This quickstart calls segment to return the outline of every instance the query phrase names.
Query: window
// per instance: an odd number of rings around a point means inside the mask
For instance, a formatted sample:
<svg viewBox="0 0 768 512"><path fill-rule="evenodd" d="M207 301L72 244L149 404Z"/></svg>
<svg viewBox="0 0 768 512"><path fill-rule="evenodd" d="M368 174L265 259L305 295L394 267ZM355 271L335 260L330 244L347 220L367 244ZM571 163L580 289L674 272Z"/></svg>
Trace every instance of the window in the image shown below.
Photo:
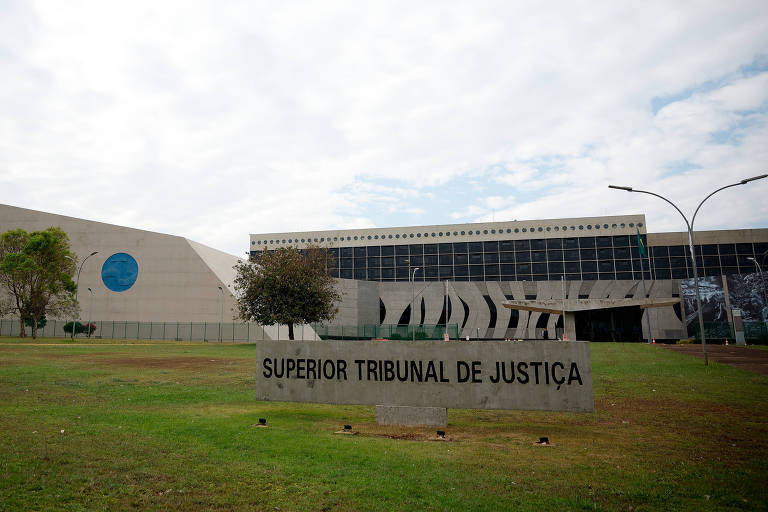
<svg viewBox="0 0 768 512"><path fill-rule="evenodd" d="M518 252L513 254L515 254L515 256L516 262L520 263L521 262L529 262L531 261L531 257L530 252Z"/></svg>
<svg viewBox="0 0 768 512"><path fill-rule="evenodd" d="M598 248L608 248L612 247L613 244L612 237L606 236L599 236L601 237L596 237L596 244Z"/></svg>
<svg viewBox="0 0 768 512"><path fill-rule="evenodd" d="M561 250L553 250L551 249L547 251L547 259L550 261L562 261L563 259L563 251Z"/></svg>
<svg viewBox="0 0 768 512"><path fill-rule="evenodd" d="M613 239L613 246L616 247L625 247L630 245L629 240L629 236L614 236Z"/></svg>
<svg viewBox="0 0 768 512"><path fill-rule="evenodd" d="M501 263L514 263L515 261L515 253L509 252L501 252L503 253L499 253Z"/></svg>
<svg viewBox="0 0 768 512"><path fill-rule="evenodd" d="M616 248L613 250L614 254L615 259L629 259L630 257L630 252L629 248L623 247L621 248Z"/></svg>
<svg viewBox="0 0 768 512"><path fill-rule="evenodd" d="M603 260L612 259L614 258L613 249L609 248L601 248L597 250L597 258Z"/></svg>
<svg viewBox="0 0 768 512"><path fill-rule="evenodd" d="M514 241L515 251L526 251L530 250L530 241L528 240L516 240Z"/></svg>
<svg viewBox="0 0 768 512"><path fill-rule="evenodd" d="M579 239L575 238L567 238L563 239L563 245L565 249L575 249L579 248Z"/></svg>
<svg viewBox="0 0 768 512"><path fill-rule="evenodd" d="M669 249L669 255L672 256L685 256L686 254L685 246L679 245L681 246L670 246Z"/></svg>
<svg viewBox="0 0 768 512"><path fill-rule="evenodd" d="M572 249L574 250L565 250L564 253L564 259L567 261L578 261L580 258L579 250Z"/></svg>
<svg viewBox="0 0 768 512"><path fill-rule="evenodd" d="M598 268L599 272L613 272L614 270L614 262L611 260L602 260L598 262Z"/></svg>
<svg viewBox="0 0 768 512"><path fill-rule="evenodd" d="M547 249L562 249L562 239L558 238L553 238L555 239L549 239L546 241L546 245Z"/></svg>
<svg viewBox="0 0 768 512"><path fill-rule="evenodd" d="M550 261L548 264L548 269L549 273L563 273L564 271L564 264L561 262L556 262Z"/></svg>

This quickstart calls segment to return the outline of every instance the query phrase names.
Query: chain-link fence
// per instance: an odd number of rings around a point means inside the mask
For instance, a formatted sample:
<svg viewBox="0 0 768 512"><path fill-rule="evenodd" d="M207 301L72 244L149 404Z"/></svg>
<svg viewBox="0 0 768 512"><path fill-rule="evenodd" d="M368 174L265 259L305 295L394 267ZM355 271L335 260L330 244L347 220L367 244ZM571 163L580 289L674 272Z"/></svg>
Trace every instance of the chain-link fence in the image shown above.
<svg viewBox="0 0 768 512"><path fill-rule="evenodd" d="M91 336L93 338L170 341L233 342L251 342L266 339L289 339L288 327L284 325L266 327L252 323L184 322L93 321L95 328ZM342 339L441 340L447 331L450 339L457 340L459 328L457 324L441 325L374 325L328 326L316 324L311 326L294 325L294 339ZM51 319L38 329L37 337L63 338L71 336L71 332L65 332L64 325L71 324L71 320L59 320ZM20 327L18 319L0 319L0 336L20 336ZM26 325L25 330L27 337L32 335L32 326ZM87 334L76 334L77 339L87 338Z"/></svg>
<svg viewBox="0 0 768 512"><path fill-rule="evenodd" d="M96 338L147 340L229 342L251 342L266 339L288 339L288 326L278 326L266 327L252 323L185 322L142 322L120 321L93 321L95 328L91 337ZM37 337L70 337L72 332L64 332L65 324L71 324L71 320L58 320L52 319L47 321L43 327L38 328ZM20 336L20 327L18 319L0 319L0 336ZM294 326L294 334L296 339L313 338L317 336L304 326ZM26 325L25 330L27 337L32 335L32 326ZM77 334L76 338L87 338L87 334Z"/></svg>
<svg viewBox="0 0 768 512"><path fill-rule="evenodd" d="M457 340L459 331L458 324L438 325L404 325L386 324L380 325L371 324L367 325L319 325L315 327L317 333L320 338L333 340L354 339L405 340L442 340L447 332L449 339Z"/></svg>

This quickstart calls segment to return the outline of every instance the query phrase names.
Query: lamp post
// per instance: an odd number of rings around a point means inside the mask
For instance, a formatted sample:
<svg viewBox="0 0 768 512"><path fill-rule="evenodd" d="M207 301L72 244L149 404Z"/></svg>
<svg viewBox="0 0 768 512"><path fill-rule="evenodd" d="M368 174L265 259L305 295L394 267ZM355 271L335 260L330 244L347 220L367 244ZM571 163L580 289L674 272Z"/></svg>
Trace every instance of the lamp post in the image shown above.
<svg viewBox="0 0 768 512"><path fill-rule="evenodd" d="M419 268L419 267L414 268L412 274L408 277L411 277L412 301L411 299L411 317L413 321L414 325L415 325L414 298L415 300L414 289L415 275ZM415 341L415 326L412 331L412 340Z"/></svg>
<svg viewBox="0 0 768 512"><path fill-rule="evenodd" d="M92 304L94 292L89 286L88 290L90 294L89 308L88 319L88 324L87 328L88 336L90 339L91 333L91 322Z"/></svg>
<svg viewBox="0 0 768 512"><path fill-rule="evenodd" d="M768 173L757 176L744 179L739 182L721 187L712 192L701 201L695 210L690 222L680 209L668 199L658 194L648 191L633 189L632 187L609 185L609 188L647 194L660 198L672 206L683 218L687 227L689 237L689 248L691 257L695 288L698 320L701 334L702 344L702 348L705 364L708 365L708 358L706 348L706 341L703 318L701 307L698 272L696 262L696 258L694 246L694 224L696 216L702 205L706 201L716 193L730 187L747 184L747 183L768 177Z"/></svg>
<svg viewBox="0 0 768 512"><path fill-rule="evenodd" d="M750 257L746 259L753 261L757 267L758 271L760 274L763 292L763 299L764 301L762 310L765 311L768 306L768 295L766 292L766 287L764 278L763 273L761 267L756 258ZM763 321L768 329L768 318L764 312L763 314Z"/></svg>
<svg viewBox="0 0 768 512"><path fill-rule="evenodd" d="M71 336L74 340L75 332L75 325L77 320L79 281L80 274L85 263L91 256L98 254L98 251L94 251L85 258L81 263L78 270L76 280L76 287L75 302L74 315L72 325L72 332ZM65 256L65 258L69 259L76 264L76 260L69 256Z"/></svg>
<svg viewBox="0 0 768 512"><path fill-rule="evenodd" d="M220 300L220 311L219 334L219 342L222 343L222 332L223 314L223 310L224 292L222 287L218 285L218 291L219 289L221 295Z"/></svg>

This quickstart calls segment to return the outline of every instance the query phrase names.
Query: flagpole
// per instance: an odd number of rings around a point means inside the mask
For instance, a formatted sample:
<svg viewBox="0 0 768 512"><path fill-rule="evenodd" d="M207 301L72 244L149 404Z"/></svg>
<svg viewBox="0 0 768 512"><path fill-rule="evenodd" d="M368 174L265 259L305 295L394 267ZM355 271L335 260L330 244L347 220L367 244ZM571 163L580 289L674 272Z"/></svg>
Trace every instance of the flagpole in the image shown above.
<svg viewBox="0 0 768 512"><path fill-rule="evenodd" d="M641 268L641 274L644 297L646 300L648 297L644 275L643 260L643 252L649 259L649 273L650 271L650 258L646 249L642 242L640 235L639 229L637 230L638 242L638 246L640 254ZM650 345L652 336L651 334L650 313L650 308L646 308L647 337L647 341Z"/></svg>

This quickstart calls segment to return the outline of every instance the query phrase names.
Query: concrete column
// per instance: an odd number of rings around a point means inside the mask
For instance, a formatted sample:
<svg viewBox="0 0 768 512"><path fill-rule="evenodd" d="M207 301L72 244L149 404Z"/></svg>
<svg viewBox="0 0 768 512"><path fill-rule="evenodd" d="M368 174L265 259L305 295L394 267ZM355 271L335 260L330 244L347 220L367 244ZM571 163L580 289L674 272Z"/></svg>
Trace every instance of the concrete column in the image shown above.
<svg viewBox="0 0 768 512"><path fill-rule="evenodd" d="M566 336L569 341L576 341L576 331L575 316L575 312L566 311L565 316L565 320Z"/></svg>

